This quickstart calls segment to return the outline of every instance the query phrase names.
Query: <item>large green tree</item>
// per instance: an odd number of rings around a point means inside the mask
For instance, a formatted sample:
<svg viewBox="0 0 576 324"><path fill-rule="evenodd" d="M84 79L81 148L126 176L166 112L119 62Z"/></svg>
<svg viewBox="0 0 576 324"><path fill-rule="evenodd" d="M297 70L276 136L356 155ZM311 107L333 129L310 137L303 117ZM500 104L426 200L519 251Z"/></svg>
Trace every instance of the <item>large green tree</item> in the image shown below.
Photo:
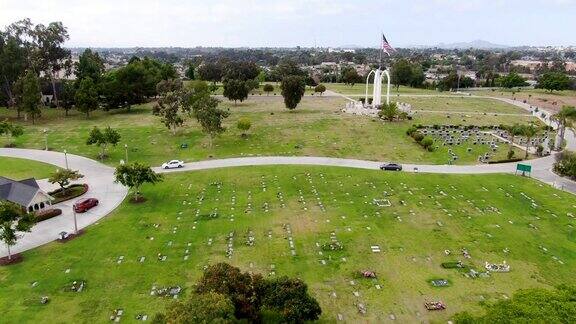
<svg viewBox="0 0 576 324"><path fill-rule="evenodd" d="M41 115L41 99L42 99L39 79L37 75L32 70L28 70L21 82L22 86L21 91L21 99L19 104L21 108L32 120L34 125L36 119Z"/></svg>
<svg viewBox="0 0 576 324"><path fill-rule="evenodd" d="M537 87L547 90L551 92L555 90L564 90L569 89L572 82L568 76L564 73L558 72L547 72L542 75L538 80Z"/></svg>
<svg viewBox="0 0 576 324"><path fill-rule="evenodd" d="M510 89L516 87L518 87L527 86L528 84L524 78L523 78L519 75L516 73L512 72L508 74L509 75L499 77L496 81L497 84L501 87Z"/></svg>
<svg viewBox="0 0 576 324"><path fill-rule="evenodd" d="M192 111L194 116L202 128L203 132L209 135L209 147L212 148L213 140L218 134L224 133L225 129L222 124L224 119L226 119L231 114L227 111L223 110L218 107L220 101L208 95L204 95L194 100L192 104Z"/></svg>
<svg viewBox="0 0 576 324"><path fill-rule="evenodd" d="M0 201L0 240L6 244L8 252L8 259L12 260L11 246L15 245L18 239L19 239L18 232L30 232L35 223L33 215L28 213L20 206L8 201Z"/></svg>
<svg viewBox="0 0 576 324"><path fill-rule="evenodd" d="M300 102L305 92L305 86L304 77L292 75L292 76L283 77L281 85L281 93L283 97L286 108L291 110L295 109Z"/></svg>
<svg viewBox="0 0 576 324"><path fill-rule="evenodd" d="M182 114L186 109L186 108L189 103L189 96L186 91L174 89L173 91L169 91L164 93L161 98L159 98L153 109L153 114L161 117L161 122L175 135L178 127L181 127L184 123L184 119Z"/></svg>
<svg viewBox="0 0 576 324"><path fill-rule="evenodd" d="M236 105L238 100L242 102L247 99L250 89L246 81L239 79L229 79L224 82L224 89L223 94L228 100L233 100Z"/></svg>
<svg viewBox="0 0 576 324"><path fill-rule="evenodd" d="M35 40L34 55L34 62L35 66L39 71L43 71L50 77L53 93L53 102L59 107L59 102L56 84L59 79L59 73L64 70L66 74L70 74L71 64L71 51L63 46L65 42L70 38L66 27L60 22L51 22L46 26L42 24L36 25L32 34Z"/></svg>
<svg viewBox="0 0 576 324"><path fill-rule="evenodd" d="M0 83L2 84L2 88L7 98L6 103L8 107L14 107L16 104L16 99L14 93L14 86L20 76L24 74L27 64L26 57L26 50L22 43L22 41L16 37L8 34L0 32Z"/></svg>
<svg viewBox="0 0 576 324"><path fill-rule="evenodd" d="M195 293L190 296L185 301L178 301L174 302L168 306L164 318L163 323L180 324L196 323L205 324L216 323L220 324L235 323L236 319L234 315L234 305L226 295L213 292L207 292L201 294Z"/></svg>
<svg viewBox="0 0 576 324"><path fill-rule="evenodd" d="M140 187L146 183L155 184L159 182L164 181L162 175L154 172L150 167L137 162L130 164L123 164L118 166L115 171L115 176L116 182L135 190L134 195L134 201L140 201L141 199Z"/></svg>
<svg viewBox="0 0 576 324"><path fill-rule="evenodd" d="M87 145L95 145L101 149L99 156L103 160L107 155L107 149L108 145L116 146L119 142L121 138L120 134L117 130L113 129L109 126L102 131L96 125L91 131L88 138L86 142Z"/></svg>
<svg viewBox="0 0 576 324"><path fill-rule="evenodd" d="M105 68L104 67L104 63L102 59L98 53L89 49L85 49L83 53L80 55L77 63L75 63L75 73L78 84L83 80L87 78L91 78L95 84L99 84L101 82Z"/></svg>
<svg viewBox="0 0 576 324"><path fill-rule="evenodd" d="M98 92L96 86L94 82L89 76L80 81L79 87L75 95L75 105L78 111L82 112L86 114L86 118L90 118L90 112L96 110L99 104L98 97Z"/></svg>
<svg viewBox="0 0 576 324"><path fill-rule="evenodd" d="M313 297L309 295L307 284L300 279L293 279L285 276L283 277L271 279L264 281L264 286L262 294L262 306L268 310L271 310L281 315L284 321L292 323L302 323L306 321L314 321L318 319L322 312L319 304Z"/></svg>

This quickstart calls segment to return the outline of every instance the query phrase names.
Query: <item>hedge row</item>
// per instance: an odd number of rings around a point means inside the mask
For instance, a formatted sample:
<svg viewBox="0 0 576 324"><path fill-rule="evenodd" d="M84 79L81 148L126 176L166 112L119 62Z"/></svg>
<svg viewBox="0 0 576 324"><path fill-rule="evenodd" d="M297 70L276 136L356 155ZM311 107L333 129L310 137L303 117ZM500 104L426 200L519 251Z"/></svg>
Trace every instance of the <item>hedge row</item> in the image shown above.
<svg viewBox="0 0 576 324"><path fill-rule="evenodd" d="M45 209L39 211L35 213L35 216L36 222L40 222L54 217L58 216L62 214L62 210L60 209Z"/></svg>
<svg viewBox="0 0 576 324"><path fill-rule="evenodd" d="M433 138L429 136L425 136L414 126L413 126L406 131L407 135L411 136L417 143L430 152L434 151L434 145L433 147L434 142Z"/></svg>

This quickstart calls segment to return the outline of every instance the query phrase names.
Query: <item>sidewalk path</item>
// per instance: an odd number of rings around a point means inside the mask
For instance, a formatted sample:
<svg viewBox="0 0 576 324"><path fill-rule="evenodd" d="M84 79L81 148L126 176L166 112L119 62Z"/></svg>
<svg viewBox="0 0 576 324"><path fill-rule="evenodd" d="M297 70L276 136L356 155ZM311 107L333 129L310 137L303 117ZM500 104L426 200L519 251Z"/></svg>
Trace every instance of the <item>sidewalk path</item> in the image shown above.
<svg viewBox="0 0 576 324"><path fill-rule="evenodd" d="M114 183L114 169L91 159L71 154L67 155L69 167L74 170L78 170L85 177L78 182L89 184L89 191L81 197L93 197L99 200L98 206L83 214L77 214L78 229L82 229L96 222L110 213L123 201L128 192L126 188L121 185ZM41 222L32 228L32 232L23 234L22 238L18 240L17 244L11 248L12 253L25 251L53 241L58 238L58 233L65 231L70 233L74 231L72 205L78 198L54 205L54 208L58 208L63 211L62 215ZM27 159L51 164L61 168L65 168L64 153L48 151L23 149L14 149L0 148L0 156ZM7 247L0 243L0 256L7 256ZM47 185L46 181L40 180L39 184L44 189Z"/></svg>

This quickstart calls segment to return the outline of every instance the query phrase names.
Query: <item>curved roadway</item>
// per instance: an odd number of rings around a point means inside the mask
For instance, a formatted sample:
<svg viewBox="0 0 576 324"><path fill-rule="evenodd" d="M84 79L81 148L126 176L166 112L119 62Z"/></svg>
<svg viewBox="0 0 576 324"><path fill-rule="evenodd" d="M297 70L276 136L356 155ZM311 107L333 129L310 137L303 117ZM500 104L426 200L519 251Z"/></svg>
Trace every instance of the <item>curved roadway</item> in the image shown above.
<svg viewBox="0 0 576 324"><path fill-rule="evenodd" d="M110 213L123 201L128 192L126 188L114 182L114 169L93 160L80 156L68 154L68 164L71 169L78 170L85 176L81 181L89 184L90 188L86 196L97 197L100 202L99 206L84 214L79 214L77 218L79 229L89 226ZM324 157L267 156L263 157L253 157L233 158L201 161L188 163L182 169L164 170L158 167L153 169L157 172L165 173L201 170L229 167L268 165L309 165L345 167L378 170L382 162L361 160ZM72 201L53 205L63 210L63 215L41 222L34 227L31 233L24 233L22 238L11 249L13 253L25 251L55 240L60 231L73 232ZM502 164L463 165L429 165L403 164L405 172L456 174L515 173L516 163L504 163ZM576 193L576 182L558 176L551 171L555 159L553 155L524 162L532 165L532 177L572 193ZM67 166L63 153L58 152L24 149L14 149L0 148L0 156L28 159L51 164L61 168ZM576 147L576 140L574 132L566 132L567 148L573 151ZM530 111L532 107L521 102L502 98L491 98L509 103ZM551 125L550 118L540 116L541 111L537 117L547 124ZM0 257L8 254L5 246L0 246ZM46 186L45 182L40 181L42 187Z"/></svg>
<svg viewBox="0 0 576 324"><path fill-rule="evenodd" d="M110 213L123 201L128 192L126 188L114 182L114 169L98 162L84 157L71 154L67 154L68 166L74 170L78 170L85 177L77 182L89 184L89 190L84 196L95 197L100 201L98 206L83 214L77 214L78 229L84 228L96 222ZM43 221L34 226L30 233L24 233L15 246L11 247L11 253L22 252L53 241L57 239L58 233L64 231L72 233L74 229L72 206L76 198L70 201L54 204L54 208L59 208L63 211L62 215ZM66 168L66 162L64 154L59 152L24 149L15 149L1 148L0 156L28 159L51 164L61 168ZM0 244L0 256L7 256L7 249L4 244ZM38 184L45 190L52 186L41 179Z"/></svg>

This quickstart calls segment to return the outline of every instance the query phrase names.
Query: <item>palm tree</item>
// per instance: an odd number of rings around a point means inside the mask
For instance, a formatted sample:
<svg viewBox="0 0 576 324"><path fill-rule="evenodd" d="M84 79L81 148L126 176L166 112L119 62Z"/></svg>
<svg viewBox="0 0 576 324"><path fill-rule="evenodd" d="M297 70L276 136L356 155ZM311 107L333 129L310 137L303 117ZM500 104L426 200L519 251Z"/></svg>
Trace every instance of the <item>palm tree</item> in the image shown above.
<svg viewBox="0 0 576 324"><path fill-rule="evenodd" d="M530 125L525 125L521 126L520 131L521 135L525 136L527 141L526 144L526 149L525 158L523 159L528 159L529 153L530 144L530 140L537 134L538 130L538 128L532 124L528 124Z"/></svg>
<svg viewBox="0 0 576 324"><path fill-rule="evenodd" d="M552 119L558 124L558 128L560 139L559 143L556 143L556 150L561 150L564 142L565 134L566 127L572 127L572 121L576 120L576 108L573 106L568 106L564 105L560 111L552 116Z"/></svg>
<svg viewBox="0 0 576 324"><path fill-rule="evenodd" d="M508 158L512 158L512 157L514 153L513 148L514 150L514 144L515 136L520 135L522 132L522 126L518 124L515 124L510 126L506 126L505 129L510 135L509 149L508 154Z"/></svg>

